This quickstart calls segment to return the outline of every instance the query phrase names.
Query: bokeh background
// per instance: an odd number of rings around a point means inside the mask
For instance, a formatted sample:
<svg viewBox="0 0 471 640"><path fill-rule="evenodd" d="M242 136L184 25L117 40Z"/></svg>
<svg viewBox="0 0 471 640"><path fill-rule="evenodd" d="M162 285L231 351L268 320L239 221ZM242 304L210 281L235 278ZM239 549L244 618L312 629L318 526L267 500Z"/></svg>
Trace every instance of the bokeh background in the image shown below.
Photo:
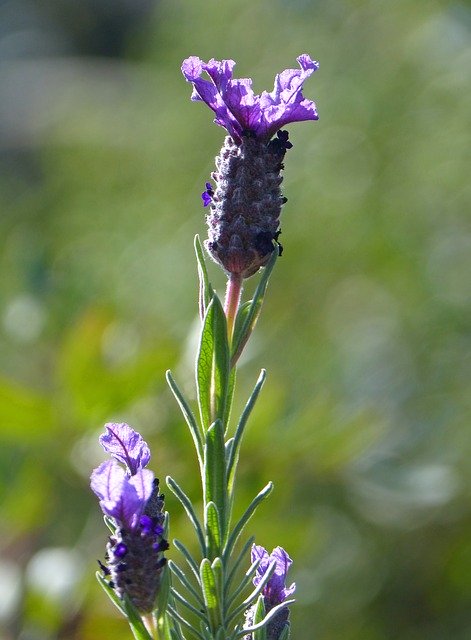
<svg viewBox="0 0 471 640"><path fill-rule="evenodd" d="M321 69L306 83L305 95L317 101L321 120L289 127L294 149L287 154L284 190L289 199L282 217L284 253L276 268L256 335L240 370L236 408L242 407L262 365L270 374L245 440L238 489L239 510L271 477L277 490L251 523L258 542L269 548L282 544L296 560L291 573L299 588L292 614L294 640L463 640L471 638L471 540L469 394L469 279L471 268L469 137L470 5L452 0L190 0L2 0L0 10L0 640L125 640L130 632L95 582L96 558L103 557L106 531L87 476L104 457L96 440L106 420L128 421L142 432L153 448L152 469L162 478L171 473L197 501L198 477L188 434L163 378L169 367L192 398L197 287L192 245L194 233L205 234L200 194L224 135L205 106L189 102L190 89L179 72L181 60L189 55L236 59L238 76L253 76L256 91L271 89L274 73L291 66L302 51L321 61ZM179 506L167 495L173 534L194 548L193 536ZM215 265L209 266L214 285L222 292L224 281Z"/></svg>

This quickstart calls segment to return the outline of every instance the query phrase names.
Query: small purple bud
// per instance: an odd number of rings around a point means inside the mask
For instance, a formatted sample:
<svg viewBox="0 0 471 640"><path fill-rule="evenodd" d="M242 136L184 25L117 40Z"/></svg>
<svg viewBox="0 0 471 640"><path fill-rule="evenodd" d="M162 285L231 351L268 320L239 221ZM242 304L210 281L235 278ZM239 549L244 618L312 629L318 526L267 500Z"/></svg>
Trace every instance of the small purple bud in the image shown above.
<svg viewBox="0 0 471 640"><path fill-rule="evenodd" d="M206 191L201 194L201 195L203 203L203 206L206 207L212 202L212 198Z"/></svg>
<svg viewBox="0 0 471 640"><path fill-rule="evenodd" d="M118 543L114 549L114 555L118 558L124 558L128 551L127 546L123 543Z"/></svg>

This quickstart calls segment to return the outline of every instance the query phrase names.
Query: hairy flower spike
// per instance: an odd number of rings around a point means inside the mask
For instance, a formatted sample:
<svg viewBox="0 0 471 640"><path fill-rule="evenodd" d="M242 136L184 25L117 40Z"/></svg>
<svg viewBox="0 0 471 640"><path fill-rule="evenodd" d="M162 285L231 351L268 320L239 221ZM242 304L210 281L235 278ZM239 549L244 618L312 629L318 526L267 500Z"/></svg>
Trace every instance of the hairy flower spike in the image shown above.
<svg viewBox="0 0 471 640"><path fill-rule="evenodd" d="M192 100L205 102L216 114L215 122L226 129L229 134L216 160L216 170L212 175L216 187L206 182L206 190L202 195L204 207L209 206L210 211L206 218L209 230L205 246L211 256L227 273L246 279L266 264L276 246L281 250L277 238L280 232L279 221L282 205L287 201L281 192L283 161L286 151L292 147L287 132L280 129L289 123L318 119L315 103L304 98L302 92L303 82L320 66L306 54L297 57L301 69L288 69L276 76L273 91L255 95L251 87L252 79L233 79L232 72L235 63L231 60L218 61L213 59L206 64L194 55L183 62L182 71L185 77L193 86ZM204 72L210 80L202 78Z"/></svg>
<svg viewBox="0 0 471 640"><path fill-rule="evenodd" d="M99 439L104 448L114 459L103 462L91 475L91 487L100 500L100 505L105 515L112 519L115 529L107 544L106 565L99 563L104 575L122 600L126 594L141 613L147 613L153 610L161 578L162 569L166 562L163 553L169 546L164 537L164 496L159 491L159 482L150 470L144 469L150 458L149 448L140 435L125 423L109 423L105 425L106 431Z"/></svg>

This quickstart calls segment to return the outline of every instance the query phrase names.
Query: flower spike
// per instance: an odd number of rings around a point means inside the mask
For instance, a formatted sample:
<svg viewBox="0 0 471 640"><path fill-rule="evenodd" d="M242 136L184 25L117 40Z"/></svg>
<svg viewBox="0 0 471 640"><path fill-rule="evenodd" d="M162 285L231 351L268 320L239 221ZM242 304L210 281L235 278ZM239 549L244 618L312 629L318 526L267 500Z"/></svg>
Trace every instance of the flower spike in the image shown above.
<svg viewBox="0 0 471 640"><path fill-rule="evenodd" d="M205 246L211 257L235 280L239 281L252 275L267 264L273 251L281 249L277 239L280 232L279 221L282 205L287 201L281 192L283 162L286 151L292 147L288 133L281 128L291 123L318 119L315 102L304 98L302 91L304 82L319 66L308 54L302 54L297 59L300 69L287 69L276 76L273 91L254 95L251 78L233 79L234 60L212 60L206 63L196 56L188 57L182 64L183 76L193 85L192 100L204 102L215 114L215 123L225 128L229 134L216 161L216 171L211 174L216 186L207 183L202 196L203 204L210 210L207 216L208 236Z"/></svg>
<svg viewBox="0 0 471 640"><path fill-rule="evenodd" d="M114 531L107 544L106 565L99 563L105 578L121 600L127 596L140 613L147 613L153 610L160 583L162 569L166 562L163 553L169 546L164 536L164 500L159 491L159 482L151 471L143 468L150 460L150 450L140 434L124 423L107 423L106 433L99 437L104 448L114 459L103 462L91 475L91 488L98 497L103 512L113 523Z"/></svg>

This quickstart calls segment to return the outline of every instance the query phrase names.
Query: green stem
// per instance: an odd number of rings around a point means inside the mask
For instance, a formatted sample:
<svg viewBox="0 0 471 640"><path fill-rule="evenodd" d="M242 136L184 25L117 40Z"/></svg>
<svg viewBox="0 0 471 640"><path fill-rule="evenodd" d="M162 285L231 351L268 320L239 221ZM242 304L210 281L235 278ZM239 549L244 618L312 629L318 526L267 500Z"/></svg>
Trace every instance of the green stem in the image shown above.
<svg viewBox="0 0 471 640"><path fill-rule="evenodd" d="M228 336L230 343L233 335L235 320L236 318L242 291L243 277L239 274L235 274L231 273L228 279L224 309L227 318Z"/></svg>

